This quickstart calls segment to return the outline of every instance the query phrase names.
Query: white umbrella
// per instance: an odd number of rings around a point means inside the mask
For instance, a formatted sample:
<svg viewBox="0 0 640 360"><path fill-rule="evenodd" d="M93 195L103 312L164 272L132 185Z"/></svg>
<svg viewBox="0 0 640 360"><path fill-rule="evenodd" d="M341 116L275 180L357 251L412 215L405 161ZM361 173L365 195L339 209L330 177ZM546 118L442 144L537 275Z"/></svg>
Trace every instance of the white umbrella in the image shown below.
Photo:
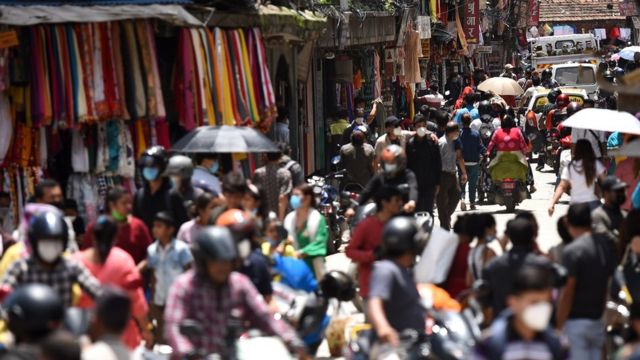
<svg viewBox="0 0 640 360"><path fill-rule="evenodd" d="M640 139L637 139L622 145L619 149L613 150L609 153L612 155L617 156L640 157Z"/></svg>
<svg viewBox="0 0 640 360"><path fill-rule="evenodd" d="M622 133L635 134L640 135L640 122L636 117L629 113L612 110L596 108L588 108L579 111L563 122L563 126L575 128L612 132L618 131Z"/></svg>
<svg viewBox="0 0 640 360"><path fill-rule="evenodd" d="M517 82L510 78L502 77L494 77L484 81L478 86L478 90L486 92L491 92L498 95L504 95L519 96L524 92L521 86Z"/></svg>
<svg viewBox="0 0 640 360"><path fill-rule="evenodd" d="M623 49L618 53L616 54L618 55L623 59L633 61L634 59L634 54L638 52L640 52L640 46L630 46Z"/></svg>

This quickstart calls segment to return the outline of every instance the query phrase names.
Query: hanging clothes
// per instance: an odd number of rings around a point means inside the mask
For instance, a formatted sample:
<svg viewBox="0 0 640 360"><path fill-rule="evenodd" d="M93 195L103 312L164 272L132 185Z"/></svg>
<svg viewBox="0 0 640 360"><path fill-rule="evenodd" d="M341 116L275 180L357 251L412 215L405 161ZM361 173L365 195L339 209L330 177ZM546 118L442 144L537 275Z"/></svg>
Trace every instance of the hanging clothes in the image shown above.
<svg viewBox="0 0 640 360"><path fill-rule="evenodd" d="M406 33L404 51L405 49L405 56L404 60L405 66L405 79L407 83L412 84L418 83L422 81L420 72L419 59L421 56L421 48L419 32L411 29L408 29Z"/></svg>

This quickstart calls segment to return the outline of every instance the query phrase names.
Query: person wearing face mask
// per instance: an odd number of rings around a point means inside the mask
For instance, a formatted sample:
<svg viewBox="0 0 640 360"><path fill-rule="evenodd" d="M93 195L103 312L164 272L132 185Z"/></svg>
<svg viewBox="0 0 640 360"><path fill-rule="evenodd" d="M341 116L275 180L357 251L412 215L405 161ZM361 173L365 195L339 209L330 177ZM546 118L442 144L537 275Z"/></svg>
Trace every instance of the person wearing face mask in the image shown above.
<svg viewBox="0 0 640 360"><path fill-rule="evenodd" d="M367 129L363 127L357 127L351 134L350 143L342 146L340 150L340 162L337 168L346 170L345 176L342 184L343 186L350 183L354 183L358 184L364 188L375 173L375 155L373 146L365 142L366 139Z"/></svg>
<svg viewBox="0 0 640 360"><path fill-rule="evenodd" d="M616 177L611 175L606 177L600 184L600 188L602 192L604 200L604 204L591 212L592 224L594 233L603 234L615 244L620 254L623 252L619 239L621 226L626 215L626 211L621 210L621 206L626 200L626 191L627 185Z"/></svg>
<svg viewBox="0 0 640 360"><path fill-rule="evenodd" d="M569 231L574 240L563 249L562 262L568 273L568 278L558 300L556 328L564 332L571 342L571 360L601 359L603 346L605 341L605 327L602 320L606 302L608 285L618 262L614 244L604 236L592 233L591 209L587 203L579 203L570 205L567 215Z"/></svg>
<svg viewBox="0 0 640 360"><path fill-rule="evenodd" d="M379 159L382 154L383 150L390 145L394 144L398 145L404 149L406 148L406 141L413 133L408 131L404 131L400 126L401 120L394 116L389 116L385 121L385 134L381 135L376 141L375 146L375 150L376 158Z"/></svg>
<svg viewBox="0 0 640 360"><path fill-rule="evenodd" d="M297 249L297 257L303 259L314 273L317 279L320 280L324 274L324 258L327 254L327 250L328 230L326 220L322 214L315 209L316 202L312 186L305 184L294 189L290 199L290 205L293 210L285 218L283 224L291 239L294 239L294 243Z"/></svg>
<svg viewBox="0 0 640 360"><path fill-rule="evenodd" d="M455 210L460 199L460 184L466 183L467 179L467 175L463 157L461 144L458 140L460 135L460 128L456 122L452 121L446 124L445 134L439 140L439 146L442 164L442 170L440 184L440 189L437 195L437 205L439 218L441 227L448 230L451 228L451 217ZM460 169L460 179L458 179L457 170Z"/></svg>
<svg viewBox="0 0 640 360"><path fill-rule="evenodd" d="M369 125L375 116L370 113L365 115L365 101L361 98L357 98L355 102L355 117L350 126L345 129L343 133L343 137L342 144L348 144L351 140L351 136L353 132L357 128L365 128L365 134L371 133Z"/></svg>
<svg viewBox="0 0 640 360"><path fill-rule="evenodd" d="M188 214L183 202L182 196L175 192L171 192L172 186L170 181L166 175L166 171L168 160L168 156L165 150L162 146L154 146L145 150L140 159L138 165L140 167L144 183L142 187L138 189L134 196L133 205L133 215L142 220L149 230L152 228L155 214L160 211L169 211L178 226L189 220Z"/></svg>
<svg viewBox="0 0 640 360"><path fill-rule="evenodd" d="M260 235L263 228L264 221L268 218L268 214L264 205L263 200L265 196L264 192L256 186L248 182L247 185L247 190L242 201L242 208L251 215L252 218L256 225L256 228Z"/></svg>
<svg viewBox="0 0 640 360"><path fill-rule="evenodd" d="M222 185L218 175L221 171L219 159L217 154L209 153L197 153L194 158L196 166L195 167L191 179L194 186L198 183L202 183L206 184L209 191L216 194L220 194L222 191Z"/></svg>
<svg viewBox="0 0 640 360"><path fill-rule="evenodd" d="M189 157L182 155L173 155L169 160L166 171L170 179L173 186L170 192L171 196L180 196L186 209L188 209L190 214L192 213L192 206L197 196L204 192L201 188L195 187L192 182L192 176L194 171L194 167L192 161Z"/></svg>
<svg viewBox="0 0 640 360"><path fill-rule="evenodd" d="M255 223L247 212L237 209L231 209L222 214L216 221L216 226L220 226L228 228L231 232L235 241L238 256L236 269L241 273L248 277L267 303L271 302L273 291L271 283L271 274L269 264L266 257L262 253L260 244L256 236L256 228Z"/></svg>
<svg viewBox="0 0 640 360"><path fill-rule="evenodd" d="M169 344L173 350L173 357L177 359L197 359L198 354L218 354L223 358L229 358L234 349L227 347L228 342L225 338L227 328L233 321L249 328L257 328L270 336L276 336L280 338L303 359L307 359L303 344L293 329L282 320L274 318L267 306L248 277L234 270L234 262L237 257L237 248L230 230L224 227L213 226L206 228L197 234L192 244L192 250L195 268L179 276L170 288L165 311L165 333ZM180 331L182 323L188 319L197 321L202 329L200 333L187 337ZM240 319L233 319L234 315Z"/></svg>
<svg viewBox="0 0 640 360"><path fill-rule="evenodd" d="M251 180L253 184L265 190L265 206L268 211L277 214L279 218L283 218L285 214L283 210L279 205L291 192L292 186L292 179L291 172L284 168L280 167L280 160L283 153L279 150L276 152L270 152L265 155L266 164L255 171Z"/></svg>
<svg viewBox="0 0 640 360"><path fill-rule="evenodd" d="M62 255L69 239L67 225L61 213L52 211L45 211L34 216L30 219L28 227L28 240L33 250L29 255L13 263L6 272L0 281L0 294L7 295L11 290L28 283L43 283L52 287L61 297L66 307L72 306L72 286L77 283L90 297L95 298L101 294L102 290L99 281L81 264Z"/></svg>
<svg viewBox="0 0 640 360"><path fill-rule="evenodd" d="M413 124L416 135L409 140L407 144L407 167L415 174L418 185L418 199L416 207L416 212L427 212L433 215L433 210L435 198L440 186L442 167L441 157L438 145L430 140L427 136L428 135L426 118L421 114L417 114L414 118Z"/></svg>
<svg viewBox="0 0 640 360"><path fill-rule="evenodd" d="M376 193L385 186L398 187L402 194L403 208L404 213L410 214L415 211L419 196L418 185L415 173L407 168L407 158L404 149L398 145L390 145L382 151L380 164L383 171L373 176L361 193L357 201L359 206L365 205L368 202L373 199ZM355 212L350 208L345 215L350 218Z"/></svg>
<svg viewBox="0 0 640 360"><path fill-rule="evenodd" d="M85 266L98 281L104 285L116 286L126 290L132 302L132 316L121 338L124 344L132 351L139 345L141 340L145 339L147 346L152 346L153 338L150 331L151 327L148 317L148 307L144 295L141 276L132 257L125 251L114 245L118 231L118 224L112 217L105 215L100 215L92 229L93 246L81 252L74 254L74 259ZM87 309L95 307L95 302L84 293L74 306Z"/></svg>
<svg viewBox="0 0 640 360"><path fill-rule="evenodd" d="M569 343L549 326L553 310L552 300L553 276L547 267L535 264L526 264L516 272L511 283L511 290L507 296L508 310L495 320L487 330L482 339L476 346L470 359L477 360L505 359L516 360L531 360L535 359L564 360L569 359Z"/></svg>
<svg viewBox="0 0 640 360"><path fill-rule="evenodd" d="M141 220L131 214L132 201L131 196L122 186L114 186L107 191L105 202L105 214L109 215L116 221L118 228L115 245L127 252L132 257L136 264L140 264L145 260L147 252L147 248L153 241L149 230ZM85 243L88 247L95 243L93 236L93 228L96 224L92 223L87 227L87 238Z"/></svg>
<svg viewBox="0 0 640 360"><path fill-rule="evenodd" d="M466 212L466 207L465 198L467 185L468 183L468 190L470 209L475 211L476 192L478 181L480 165L485 149L483 142L481 140L479 132L471 129L471 125L472 119L471 115L467 113L462 115L461 119L463 127L460 136L465 167L466 172L469 178L467 184L461 184L462 190L461 199L461 210Z"/></svg>

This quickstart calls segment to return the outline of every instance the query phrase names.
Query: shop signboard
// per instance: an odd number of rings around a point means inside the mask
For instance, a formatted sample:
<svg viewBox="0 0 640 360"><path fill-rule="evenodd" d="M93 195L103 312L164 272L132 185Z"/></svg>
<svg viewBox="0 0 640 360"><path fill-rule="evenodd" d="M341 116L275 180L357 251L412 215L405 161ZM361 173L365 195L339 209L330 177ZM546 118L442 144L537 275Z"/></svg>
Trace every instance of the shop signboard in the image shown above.
<svg viewBox="0 0 640 360"><path fill-rule="evenodd" d="M468 0L464 6L464 18L463 25L465 37L468 44L477 44L479 41L480 32L479 23L479 0Z"/></svg>
<svg viewBox="0 0 640 360"><path fill-rule="evenodd" d="M431 51L430 44L430 39L424 39L422 40L421 41L422 54L421 58L424 58L429 59L430 57L430 49Z"/></svg>
<svg viewBox="0 0 640 360"><path fill-rule="evenodd" d="M539 6L539 0L529 0L529 9L530 11L529 26L538 26L539 22L539 13L540 15Z"/></svg>
<svg viewBox="0 0 640 360"><path fill-rule="evenodd" d="M16 31L14 30L8 30L10 31L6 31L0 32L0 49L12 47L19 45L18 36Z"/></svg>
<svg viewBox="0 0 640 360"><path fill-rule="evenodd" d="M491 53L493 49L491 45L487 46L477 46L476 48L476 52L479 53Z"/></svg>

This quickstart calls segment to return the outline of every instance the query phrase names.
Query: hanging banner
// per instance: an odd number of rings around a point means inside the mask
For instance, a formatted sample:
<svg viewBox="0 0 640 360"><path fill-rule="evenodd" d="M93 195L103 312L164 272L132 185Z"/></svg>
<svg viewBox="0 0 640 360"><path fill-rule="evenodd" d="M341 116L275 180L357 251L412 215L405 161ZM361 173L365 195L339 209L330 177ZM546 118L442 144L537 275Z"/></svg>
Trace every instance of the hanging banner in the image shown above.
<svg viewBox="0 0 640 360"><path fill-rule="evenodd" d="M417 19L417 25L420 36L420 39L430 39L431 37L431 21L430 17L426 16L418 16Z"/></svg>
<svg viewBox="0 0 640 360"><path fill-rule="evenodd" d="M539 0L530 0L529 3L530 14L529 23L530 26L538 26L539 22L539 16L540 12L539 11Z"/></svg>
<svg viewBox="0 0 640 360"><path fill-rule="evenodd" d="M479 41L480 32L479 23L479 0L469 0L464 6L464 32L467 44L477 44Z"/></svg>

